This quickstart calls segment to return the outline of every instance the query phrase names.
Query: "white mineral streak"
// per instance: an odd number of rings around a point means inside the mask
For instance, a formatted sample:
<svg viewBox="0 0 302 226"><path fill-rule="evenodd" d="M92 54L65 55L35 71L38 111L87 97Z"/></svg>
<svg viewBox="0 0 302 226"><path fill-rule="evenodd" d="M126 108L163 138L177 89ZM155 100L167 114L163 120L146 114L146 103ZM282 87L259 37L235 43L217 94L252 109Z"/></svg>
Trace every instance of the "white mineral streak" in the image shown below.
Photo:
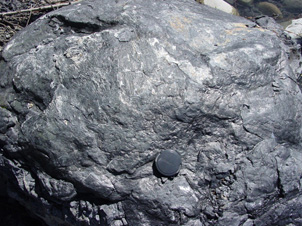
<svg viewBox="0 0 302 226"><path fill-rule="evenodd" d="M200 83L207 79L212 79L212 75L210 70L209 68L205 66L201 67L196 67L191 64L192 63L187 60L178 60L176 59L168 53L163 45L159 43L159 41L155 38L150 39L150 44L156 48L154 48L155 54L156 54L158 59L163 59L167 61L169 63L176 64L179 68L181 70L192 79Z"/></svg>
<svg viewBox="0 0 302 226"><path fill-rule="evenodd" d="M12 40L6 45L4 49L5 51L9 51L10 48L15 45L15 40L14 39Z"/></svg>
<svg viewBox="0 0 302 226"><path fill-rule="evenodd" d="M182 191L187 192L191 192L192 191L190 187L188 186L179 186L179 189Z"/></svg>
<svg viewBox="0 0 302 226"><path fill-rule="evenodd" d="M56 108L60 114L62 112L64 105L63 97L61 96L56 96L55 103Z"/></svg>

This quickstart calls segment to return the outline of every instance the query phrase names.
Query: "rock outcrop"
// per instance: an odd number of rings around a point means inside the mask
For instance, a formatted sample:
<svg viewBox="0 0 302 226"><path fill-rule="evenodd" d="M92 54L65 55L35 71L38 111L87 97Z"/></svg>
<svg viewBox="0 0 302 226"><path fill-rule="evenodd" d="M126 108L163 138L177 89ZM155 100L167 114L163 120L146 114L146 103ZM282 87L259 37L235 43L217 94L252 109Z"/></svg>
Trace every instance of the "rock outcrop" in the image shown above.
<svg viewBox="0 0 302 226"><path fill-rule="evenodd" d="M22 31L5 47L0 65L0 170L2 195L17 202L48 225L252 225L302 224L302 166L301 136L302 132L302 95L296 80L298 72L298 52L284 43L281 31L263 29L253 22L227 14L189 0L162 1L158 0L135 0L129 1L91 0L55 11L42 17ZM155 172L154 159L162 150L175 150L181 155L182 165L178 175L172 178L165 178Z"/></svg>

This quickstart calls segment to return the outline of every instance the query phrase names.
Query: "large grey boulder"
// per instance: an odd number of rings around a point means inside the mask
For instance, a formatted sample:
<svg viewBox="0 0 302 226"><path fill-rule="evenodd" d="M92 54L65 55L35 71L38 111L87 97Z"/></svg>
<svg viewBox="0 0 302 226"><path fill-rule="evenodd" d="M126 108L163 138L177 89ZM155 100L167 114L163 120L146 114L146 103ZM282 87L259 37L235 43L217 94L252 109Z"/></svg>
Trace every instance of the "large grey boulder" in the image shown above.
<svg viewBox="0 0 302 226"><path fill-rule="evenodd" d="M296 82L298 72L296 51L282 42L282 32L261 28L251 21L224 13L189 0L164 1L160 0L134 0L128 1L94 0L63 8L46 15L19 33L4 49L0 67L0 159L1 193L10 199L15 200L48 225L256 225L269 225L302 224L302 166L301 136L302 132L302 94ZM163 150L175 150L182 156L182 165L178 175L172 178L164 178L154 170L154 159Z"/></svg>

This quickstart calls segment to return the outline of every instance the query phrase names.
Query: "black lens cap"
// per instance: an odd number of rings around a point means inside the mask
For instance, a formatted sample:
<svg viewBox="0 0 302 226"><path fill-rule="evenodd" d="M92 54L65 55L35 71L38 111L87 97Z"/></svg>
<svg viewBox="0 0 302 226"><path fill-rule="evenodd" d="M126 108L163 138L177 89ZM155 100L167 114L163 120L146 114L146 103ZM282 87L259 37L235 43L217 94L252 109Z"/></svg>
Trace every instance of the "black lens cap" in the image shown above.
<svg viewBox="0 0 302 226"><path fill-rule="evenodd" d="M158 154L158 155L155 160L155 164L156 168L160 174L167 177L171 177L175 175L179 172L181 164L181 157L179 153L175 151L171 150L165 150Z"/></svg>

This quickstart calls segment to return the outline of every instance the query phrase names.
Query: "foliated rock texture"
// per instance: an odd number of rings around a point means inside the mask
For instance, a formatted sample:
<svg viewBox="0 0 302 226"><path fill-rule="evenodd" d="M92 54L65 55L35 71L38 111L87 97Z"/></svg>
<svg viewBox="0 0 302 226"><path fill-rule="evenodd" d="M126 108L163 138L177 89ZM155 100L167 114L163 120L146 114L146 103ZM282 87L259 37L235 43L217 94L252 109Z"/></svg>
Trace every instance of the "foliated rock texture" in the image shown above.
<svg viewBox="0 0 302 226"><path fill-rule="evenodd" d="M1 194L21 204L30 213L49 225L269 225L302 224L301 151L302 95L296 81L298 73L298 51L284 44L281 30L263 29L253 22L227 14L189 0L164 1L160 0L134 0L128 1L94 0L63 8L46 15L19 33L4 49L0 67L0 149ZM173 178L162 178L154 168L154 159L162 150L175 150L182 156L181 171Z"/></svg>

